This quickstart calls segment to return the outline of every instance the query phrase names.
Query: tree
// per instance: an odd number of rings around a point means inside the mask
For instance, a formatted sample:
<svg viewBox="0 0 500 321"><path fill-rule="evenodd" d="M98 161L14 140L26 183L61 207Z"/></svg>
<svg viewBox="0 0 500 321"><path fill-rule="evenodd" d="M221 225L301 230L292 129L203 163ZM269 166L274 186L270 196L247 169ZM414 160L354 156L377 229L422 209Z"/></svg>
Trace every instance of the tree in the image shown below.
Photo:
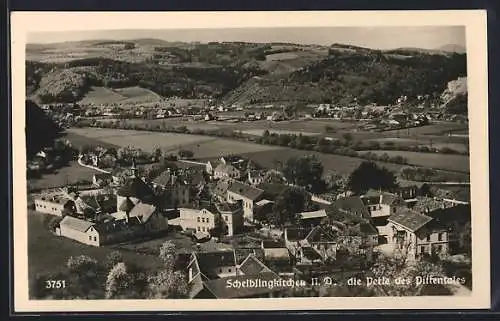
<svg viewBox="0 0 500 321"><path fill-rule="evenodd" d="M397 255L395 256L381 256L371 269L374 278L390 278L390 284L386 285L376 285L374 289L378 296L414 296L423 295L427 286L421 282L417 282L419 277L439 277L445 275L442 267L436 264L423 260L408 262L405 256ZM398 282L396 285L396 281L402 281L403 279L406 282ZM433 284L432 287L440 287L437 285Z"/></svg>
<svg viewBox="0 0 500 321"><path fill-rule="evenodd" d="M107 277L105 288L105 299L114 299L127 298L130 294L129 289L132 283L132 277L128 274L126 265L122 262L119 262L111 269Z"/></svg>
<svg viewBox="0 0 500 321"><path fill-rule="evenodd" d="M220 238L221 237L225 234L224 223L222 219L220 214L218 214L214 216L214 228L213 228L209 231L210 235L216 237Z"/></svg>
<svg viewBox="0 0 500 321"><path fill-rule="evenodd" d="M310 156L305 156L298 158L290 158L283 169L283 173L287 181L299 186L306 188L306 190L316 193L322 192L324 189L324 181L322 180L323 166L316 156L312 155Z"/></svg>
<svg viewBox="0 0 500 321"><path fill-rule="evenodd" d="M194 155L194 153L192 151L188 150L180 150L178 153L179 157L182 159L188 159L193 157Z"/></svg>
<svg viewBox="0 0 500 321"><path fill-rule="evenodd" d="M176 248L174 243L170 240L168 240L163 243L160 248L159 253L159 257L167 269L173 269L175 265L176 255Z"/></svg>
<svg viewBox="0 0 500 321"><path fill-rule="evenodd" d="M374 162L362 162L360 166L351 173L348 180L348 188L356 194L362 194L371 189L383 189L385 190L394 188L397 186L396 179L395 175L384 167L382 168L378 167Z"/></svg>
<svg viewBox="0 0 500 321"><path fill-rule="evenodd" d="M109 270L116 266L118 263L123 262L123 258L122 254L118 251L112 251L107 255L105 264L107 269Z"/></svg>
<svg viewBox="0 0 500 321"><path fill-rule="evenodd" d="M58 227L60 222L62 221L62 217L54 217L49 221L48 226L49 231L54 232L56 228L57 227Z"/></svg>
<svg viewBox="0 0 500 321"><path fill-rule="evenodd" d="M347 145L348 145L352 142L353 138L353 135L350 133L344 133L342 136L344 140L345 140Z"/></svg>
<svg viewBox="0 0 500 321"><path fill-rule="evenodd" d="M296 223L297 219L296 215L299 213L304 211L309 205L311 201L311 196L304 189L296 187L286 187L277 197L273 206L273 212L271 216L271 220L273 224L279 225L283 227L287 223Z"/></svg>

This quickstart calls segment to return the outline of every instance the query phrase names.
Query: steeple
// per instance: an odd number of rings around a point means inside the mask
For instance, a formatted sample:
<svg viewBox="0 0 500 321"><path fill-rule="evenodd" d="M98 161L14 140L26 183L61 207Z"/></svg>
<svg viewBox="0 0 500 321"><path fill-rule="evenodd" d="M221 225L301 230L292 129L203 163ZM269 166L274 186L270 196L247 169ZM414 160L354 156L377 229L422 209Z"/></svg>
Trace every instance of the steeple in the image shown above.
<svg viewBox="0 0 500 321"><path fill-rule="evenodd" d="M137 177L137 169L136 165L135 158L132 158L132 168L131 166L132 177Z"/></svg>

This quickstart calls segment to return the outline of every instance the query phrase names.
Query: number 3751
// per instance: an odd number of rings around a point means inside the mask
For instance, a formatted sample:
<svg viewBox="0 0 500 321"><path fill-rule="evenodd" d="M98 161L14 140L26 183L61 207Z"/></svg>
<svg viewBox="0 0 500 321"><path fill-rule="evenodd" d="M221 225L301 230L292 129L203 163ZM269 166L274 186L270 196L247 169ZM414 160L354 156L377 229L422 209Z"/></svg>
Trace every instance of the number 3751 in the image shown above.
<svg viewBox="0 0 500 321"><path fill-rule="evenodd" d="M46 281L45 282L45 288L48 289L56 289L65 288L66 286L66 281L64 280L48 280Z"/></svg>

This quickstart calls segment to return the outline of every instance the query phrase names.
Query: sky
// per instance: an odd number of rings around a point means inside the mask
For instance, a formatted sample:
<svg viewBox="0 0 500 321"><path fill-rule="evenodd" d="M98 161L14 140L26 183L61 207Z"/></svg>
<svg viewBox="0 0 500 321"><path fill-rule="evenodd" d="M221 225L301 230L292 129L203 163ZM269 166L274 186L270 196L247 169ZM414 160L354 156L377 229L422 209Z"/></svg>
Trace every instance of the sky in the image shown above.
<svg viewBox="0 0 500 321"><path fill-rule="evenodd" d="M31 33L28 36L28 43L50 43L86 40L126 40L144 38L152 38L170 41L194 42L225 41L264 42L286 42L302 44L308 44L329 45L335 43L349 44L376 49L391 49L405 47L414 47L426 49L435 49L447 44L459 45L465 47L466 43L464 26L392 27L312 27L290 28L286 27L276 28L238 28L216 29L184 29L152 30L111 30Z"/></svg>

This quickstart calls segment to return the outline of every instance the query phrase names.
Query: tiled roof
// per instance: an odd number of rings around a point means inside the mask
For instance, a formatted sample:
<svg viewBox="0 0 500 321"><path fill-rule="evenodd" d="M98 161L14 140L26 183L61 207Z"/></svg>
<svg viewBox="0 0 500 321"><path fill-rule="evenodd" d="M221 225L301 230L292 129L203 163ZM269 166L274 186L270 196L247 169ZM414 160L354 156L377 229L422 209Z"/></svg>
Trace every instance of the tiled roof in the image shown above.
<svg viewBox="0 0 500 321"><path fill-rule="evenodd" d="M221 203L217 203L216 206L216 207L219 212L233 212L238 210L242 208L241 203L230 203L225 202Z"/></svg>
<svg viewBox="0 0 500 321"><path fill-rule="evenodd" d="M267 249L274 248L284 248L285 246L284 242L283 241L267 240L263 240L262 243L263 248Z"/></svg>
<svg viewBox="0 0 500 321"><path fill-rule="evenodd" d="M339 209L347 212L354 215L360 216L364 218L369 218L370 214L360 197L356 196L350 196L352 197L341 198L335 201L332 205Z"/></svg>
<svg viewBox="0 0 500 321"><path fill-rule="evenodd" d="M307 240L310 244L314 243L327 242L335 242L337 238L337 233L336 233L330 228L320 226L316 226L318 227L313 228L306 238Z"/></svg>
<svg viewBox="0 0 500 321"><path fill-rule="evenodd" d="M236 266L234 251L224 251L204 252L200 252L195 254L198 261L199 266L202 272L205 274L205 271L221 267L230 266Z"/></svg>
<svg viewBox="0 0 500 321"><path fill-rule="evenodd" d="M265 248L264 251L264 255L266 260L289 260L290 258L289 252L287 248L283 247L281 248Z"/></svg>
<svg viewBox="0 0 500 321"><path fill-rule="evenodd" d="M301 219L309 219L318 218L322 218L327 216L326 210L323 209L323 210L307 212L298 213Z"/></svg>
<svg viewBox="0 0 500 321"><path fill-rule="evenodd" d="M286 231L286 233L288 241L297 241L304 240L311 231L313 229L309 228L287 228Z"/></svg>
<svg viewBox="0 0 500 321"><path fill-rule="evenodd" d="M231 184L232 179L228 179L222 178L217 183L214 189L214 193L220 196L221 196L225 197L228 189Z"/></svg>
<svg viewBox="0 0 500 321"><path fill-rule="evenodd" d="M271 270L266 266L252 254L249 254L247 257L240 266L239 268L241 272L242 272L246 275L258 275L263 272L271 272Z"/></svg>
<svg viewBox="0 0 500 321"><path fill-rule="evenodd" d="M156 210L156 208L154 205L142 203L139 203L134 206L130 212L130 217L142 217L142 219L141 219L143 223L147 222L147 221Z"/></svg>
<svg viewBox="0 0 500 321"><path fill-rule="evenodd" d="M355 228L358 229L361 234L366 235L378 235L378 231L372 224L363 222L356 225Z"/></svg>
<svg viewBox="0 0 500 321"><path fill-rule="evenodd" d="M77 231L82 232L86 232L90 227L94 225L92 222L87 221L83 220L70 216L65 216L60 223L60 225L62 225Z"/></svg>
<svg viewBox="0 0 500 321"><path fill-rule="evenodd" d="M401 209L389 217L389 220L402 226L413 232L418 230L432 220L432 218L426 215L421 214L408 209Z"/></svg>
<svg viewBox="0 0 500 321"><path fill-rule="evenodd" d="M220 172L228 174L236 172L240 172L239 171L237 168L230 164L226 164L220 163L214 170L214 172Z"/></svg>
<svg viewBox="0 0 500 321"><path fill-rule="evenodd" d="M445 208L447 203L443 200L435 198L429 197L418 197L416 202L412 208L414 211L423 213L427 212L431 212L435 210Z"/></svg>
<svg viewBox="0 0 500 321"><path fill-rule="evenodd" d="M238 181L233 181L229 187L228 191L230 191L234 193L242 196L252 200L255 200L261 196L264 192L264 191L258 188L242 183Z"/></svg>
<svg viewBox="0 0 500 321"><path fill-rule="evenodd" d="M132 177L127 180L123 186L118 189L117 194L124 197L135 197L139 199L146 199L151 197L154 195L151 189L145 182L140 179L136 177Z"/></svg>
<svg viewBox="0 0 500 321"><path fill-rule="evenodd" d="M120 204L119 209L120 211L129 212L133 209L135 205L134 204L128 197Z"/></svg>

